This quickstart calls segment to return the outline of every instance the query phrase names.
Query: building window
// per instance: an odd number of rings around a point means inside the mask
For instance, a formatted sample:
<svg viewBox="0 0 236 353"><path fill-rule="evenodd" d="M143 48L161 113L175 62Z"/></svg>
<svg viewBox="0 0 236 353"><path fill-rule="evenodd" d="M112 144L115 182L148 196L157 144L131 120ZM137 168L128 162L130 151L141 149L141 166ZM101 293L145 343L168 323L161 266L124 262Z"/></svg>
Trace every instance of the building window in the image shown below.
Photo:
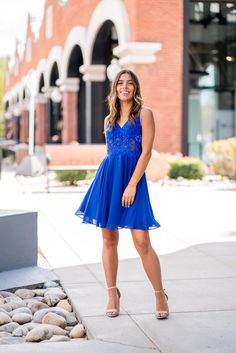
<svg viewBox="0 0 236 353"><path fill-rule="evenodd" d="M205 159L206 145L213 140L231 137L236 135L236 116L235 112L236 92L236 3L219 1L203 1L199 2L193 1L190 4L189 21L189 103L188 126L188 154Z"/></svg>
<svg viewBox="0 0 236 353"><path fill-rule="evenodd" d="M53 36L53 8L52 6L48 6L46 13L46 38L49 39Z"/></svg>

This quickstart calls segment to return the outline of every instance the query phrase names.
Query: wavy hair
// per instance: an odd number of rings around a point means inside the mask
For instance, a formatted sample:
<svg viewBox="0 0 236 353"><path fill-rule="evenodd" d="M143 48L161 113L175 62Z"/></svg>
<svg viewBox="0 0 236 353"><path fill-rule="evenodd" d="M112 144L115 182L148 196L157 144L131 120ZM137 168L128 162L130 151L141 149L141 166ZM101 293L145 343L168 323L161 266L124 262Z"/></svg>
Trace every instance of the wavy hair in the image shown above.
<svg viewBox="0 0 236 353"><path fill-rule="evenodd" d="M117 85L121 75L126 74L126 73L130 75L134 84L134 88L133 103L130 112L128 120L134 124L135 124L135 119L136 117L139 113L142 107L143 103L142 97L141 94L140 84L137 76L136 75L133 71L126 69L122 69L124 70L119 71L114 80L112 84L112 85L110 93L107 98L108 105L110 113L109 114L106 119L106 126L109 126L110 128L114 128L115 122L119 119L120 115L120 101L117 94Z"/></svg>

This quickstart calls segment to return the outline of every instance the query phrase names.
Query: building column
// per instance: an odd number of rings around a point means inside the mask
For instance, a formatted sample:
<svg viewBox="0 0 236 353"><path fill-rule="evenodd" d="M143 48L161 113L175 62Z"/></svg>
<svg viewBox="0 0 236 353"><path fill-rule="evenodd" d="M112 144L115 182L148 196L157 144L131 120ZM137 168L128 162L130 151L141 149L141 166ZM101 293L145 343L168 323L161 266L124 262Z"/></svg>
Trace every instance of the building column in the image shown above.
<svg viewBox="0 0 236 353"><path fill-rule="evenodd" d="M17 103L14 107L13 105L13 133L15 141L18 143L20 142L20 132L21 116L21 112L18 104Z"/></svg>
<svg viewBox="0 0 236 353"><path fill-rule="evenodd" d="M67 144L78 140L78 100L79 82L79 78L67 78L62 82L60 86L60 90L62 93L62 114L63 118L62 135L62 143Z"/></svg>
<svg viewBox="0 0 236 353"><path fill-rule="evenodd" d="M27 144L28 142L28 132L29 128L28 117L28 111L27 102L24 102L22 105L21 113L20 128L20 143L24 143Z"/></svg>
<svg viewBox="0 0 236 353"><path fill-rule="evenodd" d="M92 111L93 103L93 97L92 92L93 88L92 84L94 83L98 83L103 82L106 80L106 65L88 65L86 66L81 66L80 71L83 75L83 79L86 83L86 143L92 143L92 121L93 109ZM97 112L98 116L101 112Z"/></svg>
<svg viewBox="0 0 236 353"><path fill-rule="evenodd" d="M44 94L38 94L35 100L36 100L35 125L35 144L40 146L44 146L46 143L47 138L46 129L47 109L47 96L46 98Z"/></svg>

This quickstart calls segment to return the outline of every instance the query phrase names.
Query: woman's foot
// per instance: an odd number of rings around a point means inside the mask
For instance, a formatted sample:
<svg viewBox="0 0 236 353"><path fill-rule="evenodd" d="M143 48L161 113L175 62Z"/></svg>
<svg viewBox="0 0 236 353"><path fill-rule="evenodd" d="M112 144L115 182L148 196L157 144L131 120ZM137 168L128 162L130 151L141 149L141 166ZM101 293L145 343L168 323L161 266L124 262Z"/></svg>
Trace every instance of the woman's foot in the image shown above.
<svg viewBox="0 0 236 353"><path fill-rule="evenodd" d="M106 310L106 315L109 317L115 317L119 315L120 307L120 292L118 288L114 286L115 287L110 287L106 289L108 289L109 299L108 304Z"/></svg>
<svg viewBox="0 0 236 353"><path fill-rule="evenodd" d="M155 291L156 299L156 318L159 319L167 319L169 315L169 310L167 302L168 298L168 296L165 292L164 293L165 289L161 289L163 290L159 290Z"/></svg>

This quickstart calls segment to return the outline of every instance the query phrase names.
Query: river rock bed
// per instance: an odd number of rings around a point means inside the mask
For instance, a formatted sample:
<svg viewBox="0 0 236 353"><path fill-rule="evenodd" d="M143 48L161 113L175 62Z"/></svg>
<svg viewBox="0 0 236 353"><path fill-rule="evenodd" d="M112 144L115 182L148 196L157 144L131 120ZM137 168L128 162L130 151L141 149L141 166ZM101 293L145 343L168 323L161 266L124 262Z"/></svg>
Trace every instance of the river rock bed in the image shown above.
<svg viewBox="0 0 236 353"><path fill-rule="evenodd" d="M33 342L63 342L73 340L82 340L87 339L84 326L78 321L68 298L62 287L55 281L45 282L40 288L33 289L23 288L12 291L0 291L0 344L11 344Z"/></svg>

